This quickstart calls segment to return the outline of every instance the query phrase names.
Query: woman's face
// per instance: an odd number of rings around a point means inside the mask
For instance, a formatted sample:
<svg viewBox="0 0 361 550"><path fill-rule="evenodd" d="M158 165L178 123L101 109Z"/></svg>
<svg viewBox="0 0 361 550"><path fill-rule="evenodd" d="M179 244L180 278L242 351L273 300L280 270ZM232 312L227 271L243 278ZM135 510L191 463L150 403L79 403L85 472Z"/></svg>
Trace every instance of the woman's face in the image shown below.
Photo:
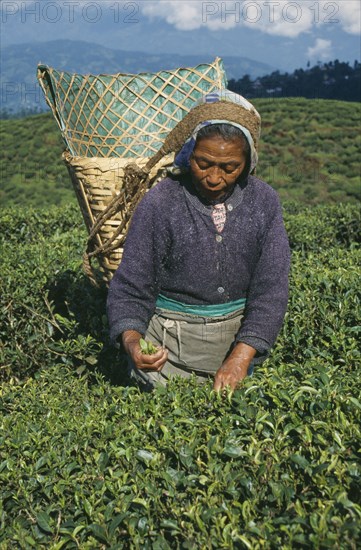
<svg viewBox="0 0 361 550"><path fill-rule="evenodd" d="M197 141L194 150L190 159L190 165L192 178L198 192L205 198L209 200L216 200L220 198L234 185L244 169L247 161L243 148L242 140L238 138L230 141L226 141L220 136L216 135L211 137L203 138Z"/></svg>

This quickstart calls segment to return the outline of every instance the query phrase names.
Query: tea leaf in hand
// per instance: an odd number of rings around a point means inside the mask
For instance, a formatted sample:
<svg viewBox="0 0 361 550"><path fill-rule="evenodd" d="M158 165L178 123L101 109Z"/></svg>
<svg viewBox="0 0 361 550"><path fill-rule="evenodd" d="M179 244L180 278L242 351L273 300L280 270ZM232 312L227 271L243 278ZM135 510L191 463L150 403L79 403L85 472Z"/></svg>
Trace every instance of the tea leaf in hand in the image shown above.
<svg viewBox="0 0 361 550"><path fill-rule="evenodd" d="M147 341L142 338L141 338L139 342L142 354L151 355L157 352L158 350L154 345L152 342Z"/></svg>

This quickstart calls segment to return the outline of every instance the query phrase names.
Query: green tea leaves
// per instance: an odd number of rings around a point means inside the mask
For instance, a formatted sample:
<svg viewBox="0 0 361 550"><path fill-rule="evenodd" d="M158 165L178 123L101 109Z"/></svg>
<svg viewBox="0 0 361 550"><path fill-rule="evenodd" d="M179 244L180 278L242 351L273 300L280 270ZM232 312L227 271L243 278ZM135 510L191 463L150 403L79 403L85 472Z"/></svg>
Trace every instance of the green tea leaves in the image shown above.
<svg viewBox="0 0 361 550"><path fill-rule="evenodd" d="M52 533L52 529L50 525L50 517L44 512L40 512L37 516L36 521L40 528L47 533Z"/></svg>
<svg viewBox="0 0 361 550"><path fill-rule="evenodd" d="M212 390L212 380L200 385L194 380L172 379L168 386L145 395L126 378L126 357L109 345L105 311L106 291L92 288L81 271L80 258L85 233L76 226L76 216L66 211L38 214L16 211L10 216L4 212L0 242L3 261L0 315L0 347L2 384L0 388L0 463L1 507L0 548L49 548L53 549L136 548L150 549L197 548L261 548L335 548L357 550L360 538L361 504L360 496L361 396L359 333L360 324L358 222L358 207L347 205L306 210L296 205L286 207L286 218L293 250L289 307L283 328L268 360L246 379L240 389L223 397ZM149 342L142 342L144 352L154 353Z"/></svg>
<svg viewBox="0 0 361 550"><path fill-rule="evenodd" d="M157 348L152 342L144 340L142 337L139 342L142 354L149 355L151 355L157 352L158 350Z"/></svg>

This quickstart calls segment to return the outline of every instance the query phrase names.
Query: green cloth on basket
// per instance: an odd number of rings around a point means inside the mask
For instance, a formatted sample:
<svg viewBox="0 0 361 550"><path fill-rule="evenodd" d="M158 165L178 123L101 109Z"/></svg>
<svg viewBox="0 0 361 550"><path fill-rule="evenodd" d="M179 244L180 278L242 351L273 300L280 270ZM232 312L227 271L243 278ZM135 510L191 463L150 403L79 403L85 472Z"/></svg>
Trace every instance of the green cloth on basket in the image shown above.
<svg viewBox="0 0 361 550"><path fill-rule="evenodd" d="M37 76L46 100L58 124L67 147L73 156L96 157L151 157L159 150L169 132L175 127L194 106L204 93L226 87L227 81L222 60L218 57L211 63L204 63L194 67L160 71L155 73L145 72L138 74L102 74L98 75L73 73L55 69L43 64L38 65Z"/></svg>

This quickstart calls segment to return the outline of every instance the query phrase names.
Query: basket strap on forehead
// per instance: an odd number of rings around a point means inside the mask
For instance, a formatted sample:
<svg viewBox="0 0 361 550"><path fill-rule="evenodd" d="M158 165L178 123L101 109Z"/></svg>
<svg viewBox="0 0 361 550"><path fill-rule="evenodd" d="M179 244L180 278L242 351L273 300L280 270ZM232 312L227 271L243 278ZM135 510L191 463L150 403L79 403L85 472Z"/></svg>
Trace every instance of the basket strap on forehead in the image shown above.
<svg viewBox="0 0 361 550"><path fill-rule="evenodd" d="M260 119L258 115L255 111L247 110L241 105L227 101L220 101L212 104L205 103L198 106L191 110L177 125L168 135L162 148L165 153L176 151L180 149L184 143L191 135L198 124L206 120L215 119L220 119L235 123L246 127L250 132L257 150L260 132Z"/></svg>

